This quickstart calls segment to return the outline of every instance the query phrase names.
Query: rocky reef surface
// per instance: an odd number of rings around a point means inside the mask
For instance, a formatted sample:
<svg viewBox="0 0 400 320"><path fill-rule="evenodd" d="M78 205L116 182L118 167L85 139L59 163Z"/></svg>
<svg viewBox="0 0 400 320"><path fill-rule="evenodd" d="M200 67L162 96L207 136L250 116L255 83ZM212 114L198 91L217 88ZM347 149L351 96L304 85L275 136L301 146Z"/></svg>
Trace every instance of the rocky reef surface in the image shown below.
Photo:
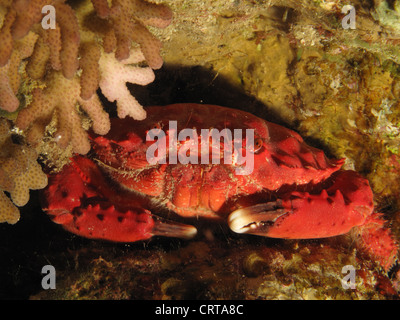
<svg viewBox="0 0 400 320"><path fill-rule="evenodd" d="M109 116L145 118L142 106L183 102L210 103L241 109L296 130L311 144L322 149L330 156L346 159L345 167L359 172L368 178L374 193L377 210L383 213L397 239L400 235L400 1L358 0L351 3L355 16L355 28L350 28L349 11L341 12L348 1L243 0L166 0L157 5L149 1L88 1L2 0L0 4L0 86L1 132L2 153L0 157L0 223L0 298L65 299L398 299L400 288L400 268L397 264L387 273L353 247L352 234L324 240L290 241L237 236L220 226L207 229L192 241L156 239L147 242L123 245L86 240L69 234L48 220L40 207L39 192L28 190L44 188L47 181L38 164L46 170L59 170L73 152L84 154L90 149L86 135L89 126L101 135L109 131ZM53 5L60 14L56 31L47 34L39 25L43 15L39 10L46 4ZM41 268L49 263L57 269L57 290L43 290ZM344 289L342 267L353 265L356 271L356 289ZM29 10L18 10L29 3Z"/></svg>

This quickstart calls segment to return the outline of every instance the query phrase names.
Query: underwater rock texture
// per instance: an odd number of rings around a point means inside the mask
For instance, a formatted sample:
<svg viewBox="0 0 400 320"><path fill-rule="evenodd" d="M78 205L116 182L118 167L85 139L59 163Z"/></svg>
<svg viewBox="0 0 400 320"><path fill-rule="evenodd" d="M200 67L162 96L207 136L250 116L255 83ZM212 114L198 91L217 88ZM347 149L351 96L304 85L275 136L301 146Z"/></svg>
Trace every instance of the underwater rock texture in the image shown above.
<svg viewBox="0 0 400 320"><path fill-rule="evenodd" d="M341 22L345 15L340 11L347 2L338 0L326 1L268 0L164 0L174 13L173 23L164 30L148 28L164 45L162 51L165 67L156 72L156 83L141 92L136 86L128 86L142 104L167 104L175 102L204 102L240 108L297 130L306 139L332 156L346 158L346 166L359 172L368 178L374 191L377 210L384 214L397 238L400 234L400 148L400 64L399 1L352 1L356 11L356 29L343 29ZM8 246L1 250L16 264L30 266L14 268L2 262L1 268L12 275L4 296L18 296L18 289L23 290L24 297L38 293L31 298L98 299L142 298L269 299L378 299L399 298L400 273L398 264L387 275L372 261L365 259L353 245L351 236L328 240L289 242L250 238L239 239L230 235L217 237L211 242L202 239L188 243L170 241L168 245L136 244L126 248L119 246L70 238L56 227L39 220L47 237L41 239L40 258L31 254L38 249L23 243L16 248L11 241L2 241ZM76 8L78 22L87 26L89 39L93 40L89 17L105 17L110 14L103 1L92 1L96 13L88 0ZM49 261L55 265L59 275L56 291L42 291L37 275L30 281L31 269L37 273ZM23 59L23 55L10 58L0 70L0 84L6 83L10 86L5 92L0 90L0 96L10 98L17 90L8 74L16 75L14 60ZM345 290L341 287L342 267L349 264L357 269L357 290ZM107 50L118 47L112 34L117 38L118 28L108 28L103 33ZM10 41L9 29L12 22L12 17L4 22L1 34L5 42ZM60 154L48 151L47 157L56 162ZM16 231L3 227L4 235L17 235ZM41 214L38 210L27 215L27 220ZM83 51L98 56L88 45ZM67 239L65 244L54 247L61 239ZM31 283L32 291L26 292L26 283ZM88 87L85 98L95 89ZM29 81L20 91L29 90ZM30 243L35 238L24 233ZM48 59L58 65L56 57ZM54 142L45 140L47 148ZM5 55L0 54L0 61L6 60ZM156 42L151 48L159 48ZM119 42L125 43L122 35ZM93 72L90 77L97 78Z"/></svg>
<svg viewBox="0 0 400 320"><path fill-rule="evenodd" d="M356 257L355 250L324 240L322 242L308 241L301 243L295 241L278 242L230 239L211 241L195 241L183 244L175 243L169 247L151 246L147 248L136 246L128 248L115 247L106 251L96 248L76 250L70 267L59 274L57 284L61 289L40 292L30 299L161 299L166 300L199 299L215 300L220 299L303 299L307 300L320 299L382 299L395 296L395 292L387 278L381 275L369 265ZM346 265L357 265L356 289L343 289L341 281L344 275L341 268Z"/></svg>

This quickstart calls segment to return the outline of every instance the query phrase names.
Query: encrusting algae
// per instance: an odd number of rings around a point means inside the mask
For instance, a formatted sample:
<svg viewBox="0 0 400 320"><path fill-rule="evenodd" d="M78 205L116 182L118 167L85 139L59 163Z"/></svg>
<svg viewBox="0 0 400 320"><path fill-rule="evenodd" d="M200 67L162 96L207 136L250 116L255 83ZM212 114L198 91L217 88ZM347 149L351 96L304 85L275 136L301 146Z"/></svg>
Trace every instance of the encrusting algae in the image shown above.
<svg viewBox="0 0 400 320"><path fill-rule="evenodd" d="M99 87L110 102L116 101L118 116L122 118L128 116L138 119L144 119L146 114L139 102L130 94L126 86L126 82L145 85L154 80L153 69L159 69L163 62L160 55L161 43L147 28L149 26L163 28L169 25L173 14L167 6L148 2L144 0L115 0L111 2L104 0L81 1L74 7L61 0L0 0L0 106L3 116L11 119L16 116L15 125L25 135L28 145L12 144L8 122L2 118L2 143L0 189L10 193L12 201L2 192L0 198L1 211L0 222L15 223L19 218L18 210L13 204L23 207L29 199L29 189L40 189L46 187L47 179L36 160L37 156L34 148L52 131L52 143L63 149L69 147L70 152L85 154L89 152L90 146L86 131L88 127L82 123L89 118L94 133L105 135L110 129L109 114L104 110L96 91Z"/></svg>

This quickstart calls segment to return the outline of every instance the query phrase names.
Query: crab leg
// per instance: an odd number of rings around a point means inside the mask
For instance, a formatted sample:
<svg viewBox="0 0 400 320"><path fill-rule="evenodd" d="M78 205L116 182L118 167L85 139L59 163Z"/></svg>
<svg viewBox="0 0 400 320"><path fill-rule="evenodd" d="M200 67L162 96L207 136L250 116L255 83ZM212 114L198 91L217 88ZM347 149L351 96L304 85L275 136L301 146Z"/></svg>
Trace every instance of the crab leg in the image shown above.
<svg viewBox="0 0 400 320"><path fill-rule="evenodd" d="M246 233L276 238L298 239L323 238L347 233L352 227L362 225L366 219L373 211L373 196L367 180L353 171L341 171L330 188L322 190L319 194L311 194L307 192L294 192L276 201L238 209L231 213L227 220L232 230L239 233Z"/></svg>
<svg viewBox="0 0 400 320"><path fill-rule="evenodd" d="M195 236L197 232L196 228L192 226L170 221L151 214L150 211L140 208L131 208L125 211L119 210L112 205L106 208L102 208L103 205L98 204L93 206L91 205L85 208L76 208L72 213L64 211L48 211L48 214L53 216L53 221L62 225L64 229L75 234L89 238L96 239L104 239L117 242L133 242L148 239L154 236L158 236L175 237L185 239L189 239Z"/></svg>
<svg viewBox="0 0 400 320"><path fill-rule="evenodd" d="M132 242L151 238L153 236L164 236L190 239L197 233L197 229L192 226L170 221L152 214L141 206L140 199L135 200L135 194L110 187L102 173L92 160L81 157L74 157L71 164L67 165L60 174L50 177L51 183L44 193L47 204L44 209L51 216L53 221L62 225L64 229L76 234L89 238L102 239L119 242Z"/></svg>

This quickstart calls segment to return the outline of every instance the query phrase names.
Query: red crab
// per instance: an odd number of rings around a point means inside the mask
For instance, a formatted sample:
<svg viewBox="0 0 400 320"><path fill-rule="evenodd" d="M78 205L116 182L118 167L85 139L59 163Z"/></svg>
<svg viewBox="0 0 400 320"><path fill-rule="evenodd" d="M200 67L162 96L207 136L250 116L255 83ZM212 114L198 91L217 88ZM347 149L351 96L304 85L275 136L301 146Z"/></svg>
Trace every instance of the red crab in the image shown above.
<svg viewBox="0 0 400 320"><path fill-rule="evenodd" d="M395 262L397 247L379 214L374 213L373 195L367 180L354 171L340 170L344 160L332 160L327 158L322 151L307 145L297 133L281 126L266 121L246 112L213 105L175 104L167 106L147 107L147 120L138 122L130 118L112 120L111 131L105 136L91 135L92 151L88 157L76 155L61 172L50 177L49 185L44 193L46 202L45 209L55 222L62 224L65 229L85 237L124 242L131 242L150 238L155 235L189 238L196 234L197 229L188 223L196 223L198 218L206 218L212 221L226 221L233 231L270 237L292 239L322 238L345 234L355 227L359 229L358 239L362 247L376 258L386 270ZM223 133L232 135L213 144L210 140L212 132ZM177 136L184 129L184 136Z"/></svg>

